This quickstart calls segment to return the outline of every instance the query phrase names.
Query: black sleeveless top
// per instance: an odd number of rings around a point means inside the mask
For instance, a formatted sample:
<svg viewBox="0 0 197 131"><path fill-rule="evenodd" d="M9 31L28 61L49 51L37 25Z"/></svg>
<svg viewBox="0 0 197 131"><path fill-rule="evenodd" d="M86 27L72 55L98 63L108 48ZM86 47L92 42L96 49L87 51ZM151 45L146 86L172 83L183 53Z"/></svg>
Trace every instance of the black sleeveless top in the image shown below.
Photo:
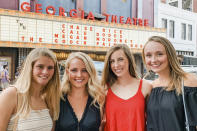
<svg viewBox="0 0 197 131"><path fill-rule="evenodd" d="M78 123L78 120L76 116L72 107L67 98L67 95L64 96L65 101L63 100L60 101L60 113L59 118L56 122L56 124L55 131L99 131L100 123L101 123L100 110L97 106L96 108L93 104L91 104L93 100L90 96L88 96L88 100L82 117L80 121Z"/></svg>
<svg viewBox="0 0 197 131"><path fill-rule="evenodd" d="M157 88L153 88L147 103L147 131L185 131L185 117L183 104L182 95L177 95L175 90L171 91L167 91L165 90L161 87L155 87ZM186 105L190 128L190 131L196 131L195 126L197 126L197 87L188 87L184 86L185 94L185 99Z"/></svg>

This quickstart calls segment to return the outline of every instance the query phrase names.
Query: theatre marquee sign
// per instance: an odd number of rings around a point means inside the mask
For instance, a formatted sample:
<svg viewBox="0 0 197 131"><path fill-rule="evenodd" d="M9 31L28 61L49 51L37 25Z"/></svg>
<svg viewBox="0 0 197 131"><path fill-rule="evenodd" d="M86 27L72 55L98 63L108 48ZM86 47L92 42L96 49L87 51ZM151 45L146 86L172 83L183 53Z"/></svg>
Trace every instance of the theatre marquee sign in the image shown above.
<svg viewBox="0 0 197 131"><path fill-rule="evenodd" d="M30 47L35 44L44 44L52 46L59 46L63 49L65 49L69 46L76 46L81 47L79 46L104 47L110 47L116 44L126 44L132 48L142 48L144 44L150 36L154 35L158 35L166 37L166 31L163 29L158 29L147 27L122 24L105 22L75 18L66 17L50 15L46 14L40 14L29 12L24 12L9 10L0 9L0 41L6 42L13 42L28 43Z"/></svg>

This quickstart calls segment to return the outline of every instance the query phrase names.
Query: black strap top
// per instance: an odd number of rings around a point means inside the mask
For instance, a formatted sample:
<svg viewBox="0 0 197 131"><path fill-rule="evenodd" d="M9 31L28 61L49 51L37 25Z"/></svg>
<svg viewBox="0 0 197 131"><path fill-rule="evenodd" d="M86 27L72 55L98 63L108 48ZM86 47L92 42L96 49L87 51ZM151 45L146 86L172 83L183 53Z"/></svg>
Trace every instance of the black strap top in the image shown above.
<svg viewBox="0 0 197 131"><path fill-rule="evenodd" d="M165 90L161 87L157 87L152 90L152 91L148 100L147 105L147 131L185 131L185 119L183 103L181 95L177 95L175 90L171 91L167 91ZM197 87L184 87L185 91L185 97L188 117L189 119L189 125L191 126L190 131L196 131L195 126L197 126Z"/></svg>
<svg viewBox="0 0 197 131"><path fill-rule="evenodd" d="M62 100L60 102L60 113L59 118L56 122L56 124L55 131L99 131L99 127L101 122L100 111L100 110L98 107L100 106L96 107L92 104L91 103L93 100L89 95L87 103L85 109L85 110L83 114L82 118L78 123L78 120L74 112L72 107L69 102L66 95L64 96L65 100L66 101Z"/></svg>

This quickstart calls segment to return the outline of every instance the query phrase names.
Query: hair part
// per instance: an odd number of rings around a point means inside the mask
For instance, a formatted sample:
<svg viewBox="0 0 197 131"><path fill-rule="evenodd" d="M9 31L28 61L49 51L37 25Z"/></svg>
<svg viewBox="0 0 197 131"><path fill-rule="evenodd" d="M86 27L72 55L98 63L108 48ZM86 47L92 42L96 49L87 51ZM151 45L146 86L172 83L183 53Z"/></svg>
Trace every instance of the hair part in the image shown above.
<svg viewBox="0 0 197 131"><path fill-rule="evenodd" d="M110 64L111 55L115 52L119 50L122 50L127 58L128 59L129 67L129 73L132 77L136 78L140 78L139 77L136 71L136 66L134 57L129 47L125 44L118 44L116 45L111 47L108 51L105 58L105 62L102 76L102 82L101 82L104 87L107 83L107 85L112 86L117 79L117 77L113 72L111 68L111 62Z"/></svg>
<svg viewBox="0 0 197 131"><path fill-rule="evenodd" d="M60 90L60 86L59 69L58 62L56 57L54 53L50 50L46 48L38 48L34 49L29 53L24 62L20 73L15 84L14 84L17 89L17 102L18 100L17 107L17 111L16 116L25 117L27 117L31 109L31 93L32 73L33 67L35 63L40 57L45 56L51 59L54 63L54 73L52 77L47 84L43 89L41 93L43 98L45 99L48 108L49 108L51 116L53 120L57 120L59 116L59 112Z"/></svg>
<svg viewBox="0 0 197 131"><path fill-rule="evenodd" d="M181 94L182 80L182 79L186 77L186 72L184 72L180 65L180 64L177 58L176 51L171 42L167 39L163 37L159 36L153 36L148 39L148 40L145 44L142 52L142 56L144 64L146 65L145 58L144 50L147 44L152 41L157 42L164 46L166 53L169 65L170 72L169 77L170 75L170 81L168 86L164 88L166 89L165 90L169 91L174 90L176 90L177 94ZM146 68L149 70L147 67Z"/></svg>

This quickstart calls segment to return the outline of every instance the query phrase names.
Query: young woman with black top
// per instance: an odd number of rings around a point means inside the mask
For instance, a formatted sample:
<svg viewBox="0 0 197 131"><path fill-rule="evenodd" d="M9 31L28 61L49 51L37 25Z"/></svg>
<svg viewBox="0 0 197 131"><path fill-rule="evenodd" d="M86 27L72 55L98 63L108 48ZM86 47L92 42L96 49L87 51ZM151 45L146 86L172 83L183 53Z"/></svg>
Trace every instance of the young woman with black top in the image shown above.
<svg viewBox="0 0 197 131"><path fill-rule="evenodd" d="M87 55L81 52L78 52L70 54L65 64L65 73L63 77L62 89L63 97L61 100L60 105L60 113L59 118L56 123L56 127L55 130L58 131L99 131L100 126L103 112L103 108L105 96L103 88L100 85L96 75L96 71L93 63L90 57Z"/></svg>
<svg viewBox="0 0 197 131"><path fill-rule="evenodd" d="M190 131L196 131L197 121L197 77L193 74L188 73L184 72L180 66L176 55L176 51L170 41L165 38L158 36L154 36L149 38L148 42L144 45L142 56L148 70L151 70L159 75L158 79L154 80L152 84L153 84L153 88L148 100L147 105L147 131L186 131L185 125L186 117L185 117L183 101L182 96L182 80L184 80L184 88L185 100L190 129Z"/></svg>

